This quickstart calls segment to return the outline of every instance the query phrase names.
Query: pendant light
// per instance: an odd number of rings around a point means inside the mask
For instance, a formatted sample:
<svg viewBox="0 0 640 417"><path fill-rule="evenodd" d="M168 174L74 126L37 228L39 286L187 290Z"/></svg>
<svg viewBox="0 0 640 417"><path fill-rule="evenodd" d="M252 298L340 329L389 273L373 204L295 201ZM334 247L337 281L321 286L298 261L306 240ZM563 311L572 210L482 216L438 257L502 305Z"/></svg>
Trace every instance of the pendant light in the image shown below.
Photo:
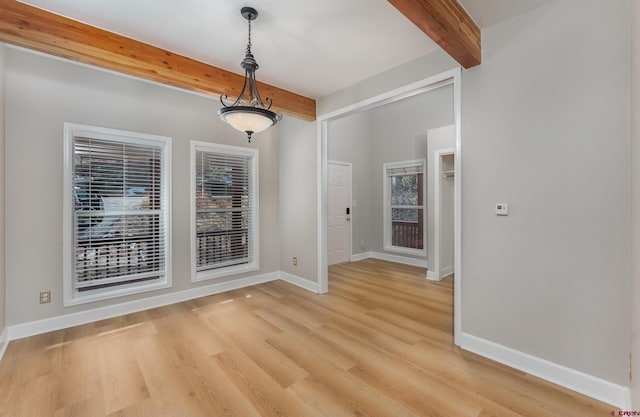
<svg viewBox="0 0 640 417"><path fill-rule="evenodd" d="M225 105L224 100L228 99L226 94L222 95L220 99L223 106L218 112L221 119L236 129L246 133L249 143L254 133L260 132L274 125L281 119L281 115L270 110L272 104L272 100L266 96L265 100L269 106L266 106L261 97L258 91L255 78L255 72L259 67L251 51L251 22L257 18L258 12L253 7L242 7L241 14L248 22L248 42L245 57L240 65L245 71L244 83L241 91L238 97L234 103L230 105Z"/></svg>

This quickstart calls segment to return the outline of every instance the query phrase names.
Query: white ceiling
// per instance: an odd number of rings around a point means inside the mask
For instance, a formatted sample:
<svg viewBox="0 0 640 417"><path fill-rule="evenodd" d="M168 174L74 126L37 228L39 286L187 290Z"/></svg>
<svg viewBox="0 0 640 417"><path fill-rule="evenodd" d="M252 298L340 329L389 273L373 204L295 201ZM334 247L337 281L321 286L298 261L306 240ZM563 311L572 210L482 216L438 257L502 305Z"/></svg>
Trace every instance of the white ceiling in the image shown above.
<svg viewBox="0 0 640 417"><path fill-rule="evenodd" d="M322 97L401 64L420 57L439 47L385 0L199 0L24 0L23 2L225 69L241 74L240 62L243 58L247 40L247 23L240 14L240 8L249 5L258 9L259 17L252 25L253 53L260 66L256 78L261 81L314 98ZM531 9L550 0L459 0L481 28L486 27Z"/></svg>

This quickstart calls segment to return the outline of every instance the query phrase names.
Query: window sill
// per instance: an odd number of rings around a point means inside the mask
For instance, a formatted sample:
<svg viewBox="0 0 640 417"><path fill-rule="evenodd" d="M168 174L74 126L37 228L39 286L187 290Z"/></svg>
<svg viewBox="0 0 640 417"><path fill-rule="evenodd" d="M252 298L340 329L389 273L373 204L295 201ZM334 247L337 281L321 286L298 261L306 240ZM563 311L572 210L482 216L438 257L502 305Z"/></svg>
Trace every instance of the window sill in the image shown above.
<svg viewBox="0 0 640 417"><path fill-rule="evenodd" d="M421 257L426 257L426 249L417 249L407 248L395 246L385 245L384 250L385 251L398 253L406 255L411 255Z"/></svg>
<svg viewBox="0 0 640 417"><path fill-rule="evenodd" d="M64 307L68 307L98 301L153 291L172 287L171 279L165 276L165 278L158 282L151 284L133 284L129 286L124 285L116 289L95 290L85 294L80 294L76 293L70 296L66 296L63 303Z"/></svg>
<svg viewBox="0 0 640 417"><path fill-rule="evenodd" d="M198 282L218 279L229 276L236 275L244 273L253 272L259 270L259 266L257 262L252 262L247 264L231 266L222 268L202 271L196 272L195 270L192 274L192 282Z"/></svg>

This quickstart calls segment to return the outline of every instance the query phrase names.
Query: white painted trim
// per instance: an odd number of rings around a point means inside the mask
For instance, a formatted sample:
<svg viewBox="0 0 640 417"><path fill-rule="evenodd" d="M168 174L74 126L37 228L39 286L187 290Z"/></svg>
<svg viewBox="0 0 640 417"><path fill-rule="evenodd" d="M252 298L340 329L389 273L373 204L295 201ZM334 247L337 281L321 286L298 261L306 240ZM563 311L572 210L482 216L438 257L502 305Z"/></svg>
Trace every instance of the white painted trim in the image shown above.
<svg viewBox="0 0 640 417"><path fill-rule="evenodd" d="M288 283L299 287L312 292L316 293L320 293L318 283L297 276L280 270L279 275L279 279Z"/></svg>
<svg viewBox="0 0 640 417"><path fill-rule="evenodd" d="M415 249L411 248L406 248L398 246L384 245L383 250L389 252L393 252L395 253L409 255L421 257L426 257L426 250ZM390 232L387 238L390 239ZM426 227L422 229L426 232ZM426 209L423 210L426 212ZM386 224L385 227L386 230Z"/></svg>
<svg viewBox="0 0 640 417"><path fill-rule="evenodd" d="M260 270L259 229L259 202L260 198L259 189L259 150L255 148L244 147L192 140L190 144L190 224L191 282L198 282L219 279L223 277L252 272ZM196 160L197 151L226 154L236 156L248 157L250 162L249 188L253 193L254 204L251 210L251 246L252 258L251 262L243 264L202 271L197 271L196 257Z"/></svg>
<svg viewBox="0 0 640 417"><path fill-rule="evenodd" d="M123 315L181 302L210 295L229 291L276 280L280 278L280 272L268 273L200 287L123 303L49 318L15 325L8 326L8 339L13 340L62 329L93 322Z"/></svg>
<svg viewBox="0 0 640 417"><path fill-rule="evenodd" d="M353 180L352 175L353 177L352 163L348 162L329 160L327 165L331 164L336 165L344 166L348 168L349 181L348 184L348 204L350 209L349 232L348 243L349 257L348 261L351 262L353 258L353 219L354 215L353 210L353 191L352 187Z"/></svg>
<svg viewBox="0 0 640 417"><path fill-rule="evenodd" d="M63 231L62 235L63 259L63 305L67 307L97 301L172 287L172 137L130 131L68 122L64 122L63 139L64 156L63 179ZM162 202L165 236L164 273L158 282L151 282L134 283L113 288L91 290L84 294L79 294L74 287L73 276L74 265L73 244L73 153L75 136L99 138L118 142L154 146L162 145L165 157L161 159L161 167L162 179L161 184L163 197Z"/></svg>
<svg viewBox="0 0 640 417"><path fill-rule="evenodd" d="M317 121L328 121L334 119L341 118L356 113L372 109L387 104L391 103L436 89L440 87L452 84L456 75L456 71L460 72L460 68L457 67L398 88L361 101L334 111L317 116Z"/></svg>
<svg viewBox="0 0 640 417"><path fill-rule="evenodd" d="M362 252L364 253L354 254L351 261L355 262L367 259L378 259L408 265L421 267L426 268L428 267L428 261L421 259L412 258L379 252Z"/></svg>
<svg viewBox="0 0 640 417"><path fill-rule="evenodd" d="M427 270L426 279L433 281L440 281L440 280L434 271L430 270Z"/></svg>
<svg viewBox="0 0 640 417"><path fill-rule="evenodd" d="M423 200L422 209L422 241L427 243L427 207L424 203L427 199L427 159L415 159L408 161L388 162L382 163L382 239L384 250L390 252L394 252L409 255L427 257L427 245L423 244L421 249L406 248L401 246L392 246L392 228L391 214L392 210L391 205L391 186L389 182L389 170L396 168L412 168L422 165L422 190Z"/></svg>
<svg viewBox="0 0 640 417"><path fill-rule="evenodd" d="M417 207L422 207L423 213L423 225L427 225L427 210L425 205L427 193L427 184L426 159L417 159L405 161L383 163L383 171L382 175L383 181L383 199L382 203L383 211L383 244L384 250L404 254L425 257L427 256L427 227L423 226L423 249L417 249L395 246L392 245L392 229L390 187L388 171L390 169L397 168L422 166L423 181L423 205Z"/></svg>
<svg viewBox="0 0 640 417"><path fill-rule="evenodd" d="M371 258L372 257L371 252L364 252L362 253L356 254L352 254L351 259L352 262L354 262Z"/></svg>
<svg viewBox="0 0 640 417"><path fill-rule="evenodd" d="M441 280L448 276L453 274L454 272L453 264L448 266L444 267L441 268L440 273L440 280Z"/></svg>
<svg viewBox="0 0 640 417"><path fill-rule="evenodd" d="M628 387L618 385L582 372L513 349L463 332L461 338L461 347L467 350L543 379L625 410L631 409L630 391Z"/></svg>
<svg viewBox="0 0 640 417"><path fill-rule="evenodd" d="M419 259L390 254L385 253L381 252L370 252L370 257L376 259L384 260L418 267L428 268L428 264L427 260L423 259Z"/></svg>
<svg viewBox="0 0 640 417"><path fill-rule="evenodd" d="M438 281L444 276L440 266L440 252L441 230L441 195L442 155L455 155L455 149L442 149L434 152L433 169L433 183L434 191L433 195L434 201L434 258L431 263L432 267L432 273L427 275L427 279Z"/></svg>
<svg viewBox="0 0 640 417"><path fill-rule="evenodd" d="M0 360L2 360L2 358L8 346L9 342L9 329L5 327L0 335Z"/></svg>
<svg viewBox="0 0 640 417"><path fill-rule="evenodd" d="M318 283L281 271L268 273L210 285L185 290L177 292L94 309L10 326L6 327L0 337L0 360L9 341L89 323L136 312L164 306L202 297L247 287L280 279L288 283L315 293L320 293Z"/></svg>
<svg viewBox="0 0 640 417"><path fill-rule="evenodd" d="M457 67L452 69L373 97L325 114L318 115L317 134L317 190L318 284L322 293L328 292L327 237L326 233L327 211L327 199L326 192L327 172L328 121L377 107L432 90L447 85L453 84L454 120L456 135L455 192L455 264L456 278L454 282L454 343L460 346L460 337L462 330L461 308L462 294L462 281L463 277L461 265L462 248L461 241L462 228L461 215L462 198L461 187L462 182L461 171L462 160L461 155L462 146L461 139L461 68Z"/></svg>
<svg viewBox="0 0 640 417"><path fill-rule="evenodd" d="M317 188L317 229L318 243L317 247L318 269L318 279L319 293L323 294L328 292L328 253L327 230L328 206L327 200L328 144L328 120L324 120L318 119L318 135L319 139L317 142L317 167L318 171L316 184Z"/></svg>
<svg viewBox="0 0 640 417"><path fill-rule="evenodd" d="M462 175L461 171L462 165L462 141L461 128L462 124L461 103L461 91L462 85L461 68L457 67L451 71L453 75L454 117L456 137L455 145L454 186L454 230L455 237L454 252L454 269L456 273L456 278L454 281L454 343L460 347L462 331L462 280L463 276L461 267L462 263Z"/></svg>

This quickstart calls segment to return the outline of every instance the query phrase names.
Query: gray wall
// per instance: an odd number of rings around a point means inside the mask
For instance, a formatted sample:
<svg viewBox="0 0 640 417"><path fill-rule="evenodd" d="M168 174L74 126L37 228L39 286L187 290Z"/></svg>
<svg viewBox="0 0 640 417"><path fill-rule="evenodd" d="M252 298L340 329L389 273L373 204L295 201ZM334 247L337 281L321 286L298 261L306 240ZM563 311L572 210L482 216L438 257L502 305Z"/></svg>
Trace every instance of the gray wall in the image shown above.
<svg viewBox="0 0 640 417"><path fill-rule="evenodd" d="M218 106L215 100L29 53L7 47L6 54L6 225L7 252L6 274L7 324L11 325L209 284L213 281L192 284L190 280L190 231L189 140L197 140L248 146L244 136L221 122L216 113ZM66 308L62 307L62 219L63 125L65 121L136 131L173 137L172 219L173 247L172 266L173 288ZM278 169L279 147L275 130L269 130L257 136L251 145L260 148L260 274L279 270L279 176ZM52 289L52 304L38 304L38 291Z"/></svg>
<svg viewBox="0 0 640 417"><path fill-rule="evenodd" d="M629 0L610 1L605 8L600 0L566 0L551 2L516 18L483 31L483 64L463 74L463 100L462 215L463 331L625 386L629 346L630 232L629 82L630 78ZM510 203L510 217L498 217L492 213L496 202Z"/></svg>
<svg viewBox="0 0 640 417"><path fill-rule="evenodd" d="M6 325L6 290L5 267L5 237L4 233L5 227L5 117L4 119L5 111L5 93L5 46L0 43L0 333L1 335Z"/></svg>
<svg viewBox="0 0 640 417"><path fill-rule="evenodd" d="M406 85L408 80L417 81L450 69L458 65L445 51L438 50L434 52L375 76L353 86L337 92L329 96L317 100L317 114L322 115L364 100L390 91Z"/></svg>
<svg viewBox="0 0 640 417"><path fill-rule="evenodd" d="M629 119L630 39L628 0L609 1L604 9L600 0L566 0L552 2L483 31L483 64L463 73L462 88L462 213L463 331L625 386L630 334L630 276L631 272ZM319 109L332 109L365 99L370 85L397 88L444 69L441 55L435 54L374 78L319 102ZM492 213L495 202L511 203L511 216L499 219Z"/></svg>
<svg viewBox="0 0 640 417"><path fill-rule="evenodd" d="M384 252L383 231L383 163L418 159L427 159L427 131L433 128L453 124L453 90L451 86L445 86L425 93L330 122L328 132L328 151L329 159L353 163L353 182L354 198L357 202L354 212L352 245L354 254L370 251ZM427 174L431 165L427 160ZM360 244L364 240L364 248ZM402 254L402 256L416 257Z"/></svg>
<svg viewBox="0 0 640 417"><path fill-rule="evenodd" d="M640 256L636 256L640 251L640 120L638 116L640 112L640 1L632 1L631 21L632 25L632 76L631 105L632 153L632 190L633 242L632 246L633 262L631 301L632 301L632 350L635 361L634 371L636 375L632 384L632 402L634 410L640 408L640 378L638 378L640 355L640 304L637 297L640 292Z"/></svg>
<svg viewBox="0 0 640 417"><path fill-rule="evenodd" d="M425 93L387 105L372 110L372 166L371 179L374 185L372 189L372 233L377 237L373 251L383 252L383 164L387 162L395 162L413 159L427 159L427 130L434 128L453 124L453 88L449 85ZM431 165L427 160L427 174ZM429 241L426 247L429 251ZM413 257L408 255L401 256Z"/></svg>
<svg viewBox="0 0 640 417"><path fill-rule="evenodd" d="M280 267L283 271L314 282L318 282L317 238L317 170L317 124L313 122L306 122L301 120L288 118L282 121L277 130L280 137L279 157L280 161L280 210L279 214L280 222ZM293 256L298 258L298 266L293 266L292 261Z"/></svg>

